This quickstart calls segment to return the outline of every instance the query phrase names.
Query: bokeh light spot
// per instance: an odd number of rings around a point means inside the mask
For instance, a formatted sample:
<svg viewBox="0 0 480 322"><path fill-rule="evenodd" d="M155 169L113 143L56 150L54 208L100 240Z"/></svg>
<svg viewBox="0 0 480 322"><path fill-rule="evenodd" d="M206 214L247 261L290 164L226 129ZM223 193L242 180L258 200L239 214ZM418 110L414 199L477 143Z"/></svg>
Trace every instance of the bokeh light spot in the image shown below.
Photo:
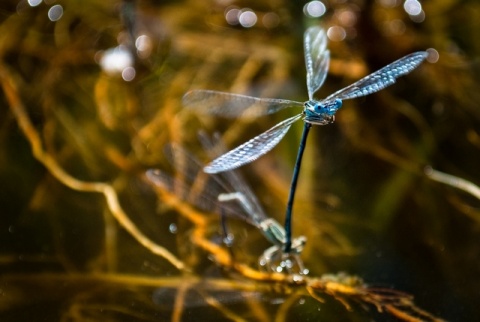
<svg viewBox="0 0 480 322"><path fill-rule="evenodd" d="M175 234L178 232L178 228L176 224L175 223L172 223L169 225L169 229L170 233Z"/></svg>
<svg viewBox="0 0 480 322"><path fill-rule="evenodd" d="M280 22L280 18L279 17L276 13L272 12L269 12L265 14L262 19L262 22L265 27L270 29L278 26Z"/></svg>
<svg viewBox="0 0 480 322"><path fill-rule="evenodd" d="M126 67L122 72L122 78L126 81L131 81L135 78L136 74L136 72L134 68L130 66L131 67Z"/></svg>
<svg viewBox="0 0 480 322"><path fill-rule="evenodd" d="M426 50L428 54L427 59L427 61L431 63L435 63L438 62L439 58L439 53L436 49L432 48L430 48Z"/></svg>
<svg viewBox="0 0 480 322"><path fill-rule="evenodd" d="M338 18L341 24L346 27L350 27L354 26L357 21L357 17L355 13L352 10L346 9L338 12L336 15Z"/></svg>
<svg viewBox="0 0 480 322"><path fill-rule="evenodd" d="M130 52L124 46L121 46L105 51L101 57L99 62L100 66L106 73L111 74L117 74L122 73L124 69L133 65L133 58Z"/></svg>
<svg viewBox="0 0 480 322"><path fill-rule="evenodd" d="M28 4L32 7L34 7L40 5L42 2L42 0L28 0Z"/></svg>
<svg viewBox="0 0 480 322"><path fill-rule="evenodd" d="M63 7L60 5L55 5L51 7L48 12L48 18L52 21L58 21L63 15Z"/></svg>
<svg viewBox="0 0 480 322"><path fill-rule="evenodd" d="M339 26L331 26L327 31L327 35L330 40L335 41L340 41L344 40L346 36L346 32L344 28Z"/></svg>
<svg viewBox="0 0 480 322"><path fill-rule="evenodd" d="M149 36L145 35L141 35L135 39L135 46L137 49L137 53L140 58L145 58L149 57L152 51L152 47L153 47L151 38Z"/></svg>
<svg viewBox="0 0 480 322"><path fill-rule="evenodd" d="M309 17L319 17L325 14L326 10L326 8L324 4L320 1L311 1L307 3L306 3L303 8L304 14Z"/></svg>
<svg viewBox="0 0 480 322"><path fill-rule="evenodd" d="M420 2L416 0L406 0L404 3L404 10L410 15L417 15L421 13L422 11L422 7Z"/></svg>
<svg viewBox="0 0 480 322"><path fill-rule="evenodd" d="M228 24L233 25L238 25L239 23L239 18L241 11L236 7L228 7L225 11L225 18Z"/></svg>
<svg viewBox="0 0 480 322"><path fill-rule="evenodd" d="M244 27L249 28L255 25L257 21L257 16L254 12L249 9L244 10L239 16L239 23Z"/></svg>

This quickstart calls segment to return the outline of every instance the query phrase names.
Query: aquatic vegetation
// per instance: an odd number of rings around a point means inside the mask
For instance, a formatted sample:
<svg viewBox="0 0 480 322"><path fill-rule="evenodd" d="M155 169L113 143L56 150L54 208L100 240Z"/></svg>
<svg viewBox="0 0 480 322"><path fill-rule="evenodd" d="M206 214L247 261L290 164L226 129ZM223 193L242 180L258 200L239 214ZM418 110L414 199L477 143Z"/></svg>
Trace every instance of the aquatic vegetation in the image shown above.
<svg viewBox="0 0 480 322"><path fill-rule="evenodd" d="M216 320L321 320L364 321L394 319L410 321L453 320L476 321L479 267L478 199L470 194L434 181L424 174L425 164L478 186L480 99L476 58L479 50L475 29L479 5L473 2L411 2L408 13L401 2L325 2L324 13L319 2L270 4L259 1L246 10L245 4L217 2L210 7L196 1L160 3L68 0L54 3L46 1L3 1L0 22L1 147L0 286L1 321L63 320L76 321L187 321L204 316ZM304 96L304 67L301 38L308 25L321 25L326 28L331 54L329 80L318 95L329 94L411 52L430 47L428 59L438 58L378 94L357 100L346 100L332 127L318 127L305 152L295 208L294 230L309 239L301 254L310 275L274 274L257 268L258 255L270 245L254 226L228 221L236 242L231 249L218 241L218 215L201 211L170 192L152 186L145 176L146 169L158 167L174 173L161 149L170 141L201 155L201 150L194 144L199 127L211 132L219 130L227 146L235 146L290 116L286 110L264 118L237 120L232 124L221 120L183 113L181 95L196 87L260 97L283 97L297 101ZM276 149L241 171L268 214L279 222L288 196L290 170L295 161L290 149L298 143L302 129L295 124Z"/></svg>

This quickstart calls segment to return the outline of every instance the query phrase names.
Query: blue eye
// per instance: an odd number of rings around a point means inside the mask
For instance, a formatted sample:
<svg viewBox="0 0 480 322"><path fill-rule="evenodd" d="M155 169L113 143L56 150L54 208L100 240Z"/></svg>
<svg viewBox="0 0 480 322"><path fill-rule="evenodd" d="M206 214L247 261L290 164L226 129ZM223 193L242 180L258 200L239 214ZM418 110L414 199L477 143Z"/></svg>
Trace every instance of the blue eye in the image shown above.
<svg viewBox="0 0 480 322"><path fill-rule="evenodd" d="M342 100L338 99L335 100L336 109L339 109L342 105Z"/></svg>
<svg viewBox="0 0 480 322"><path fill-rule="evenodd" d="M326 114L330 116L333 116L336 112L342 105L342 100L338 99L333 100L335 101L327 102L326 104L317 102L313 105L313 111L318 114Z"/></svg>
<svg viewBox="0 0 480 322"><path fill-rule="evenodd" d="M334 103L328 107L328 109L327 113L330 115L334 115L338 109L342 106L342 101L340 99L336 99Z"/></svg>
<svg viewBox="0 0 480 322"><path fill-rule="evenodd" d="M320 113L324 112L324 108L325 108L322 104L318 103L317 102L314 106L314 110L316 113Z"/></svg>

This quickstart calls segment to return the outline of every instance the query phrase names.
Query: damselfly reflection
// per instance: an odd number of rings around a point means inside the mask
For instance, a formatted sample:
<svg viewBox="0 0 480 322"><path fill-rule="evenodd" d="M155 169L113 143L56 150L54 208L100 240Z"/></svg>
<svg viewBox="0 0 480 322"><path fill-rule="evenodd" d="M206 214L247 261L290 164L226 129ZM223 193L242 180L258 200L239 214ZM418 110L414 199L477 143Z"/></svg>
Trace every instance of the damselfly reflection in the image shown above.
<svg viewBox="0 0 480 322"><path fill-rule="evenodd" d="M334 122L336 112L342 105L342 101L371 94L393 84L397 78L410 72L418 66L429 55L424 51L416 52L408 55L392 63L321 100L317 100L313 98L314 93L322 86L328 72L330 55L327 49L327 38L324 30L319 27L311 27L304 34L304 51L307 74L308 101L303 103L284 99L260 98L228 93L206 90L195 90L187 93L182 100L184 105L206 113L235 118L242 116L254 117L274 113L287 108L301 108L302 112L279 123L270 129L232 150L215 159L203 169L208 173L217 173L230 170L251 162L268 152L280 142L293 123L303 118L304 122L304 129L299 147L291 185L285 220L286 241L284 250L287 254L291 249L291 215L299 171L307 137L311 125L326 125Z"/></svg>
<svg viewBox="0 0 480 322"><path fill-rule="evenodd" d="M168 147L166 153L177 172L177 178L173 178L160 170L156 169L151 169L146 172L147 177L156 185L161 188L170 190L187 202L191 203L205 211L218 211L222 214L239 218L258 228L265 238L274 245L264 251L259 260L260 265L270 271L306 274L308 272L299 256L306 242L306 238L301 236L292 240L291 251L287 254L283 252L286 240L286 234L284 228L275 220L267 216L256 197L240 175L234 171L229 171L218 174L207 174L202 171L203 164L182 147L173 144ZM203 134L200 138L204 149L210 157L215 157L225 151L219 139L210 140Z"/></svg>

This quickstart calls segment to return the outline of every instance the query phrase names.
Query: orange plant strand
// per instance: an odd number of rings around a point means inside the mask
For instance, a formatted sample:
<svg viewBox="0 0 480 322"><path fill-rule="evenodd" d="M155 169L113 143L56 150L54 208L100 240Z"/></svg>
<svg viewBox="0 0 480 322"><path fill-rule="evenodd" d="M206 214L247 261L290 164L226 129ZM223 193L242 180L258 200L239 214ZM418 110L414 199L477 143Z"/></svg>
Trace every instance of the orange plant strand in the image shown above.
<svg viewBox="0 0 480 322"><path fill-rule="evenodd" d="M182 320L183 307L185 306L186 298L188 292L195 284L188 283L184 283L179 285L175 299L171 320L173 322L181 322Z"/></svg>
<svg viewBox="0 0 480 322"><path fill-rule="evenodd" d="M0 66L0 81L11 110L15 117L20 128L31 145L33 156L46 167L49 172L58 180L70 188L77 191L102 193L112 214L124 229L130 233L140 244L150 250L151 252L164 258L179 270L185 270L186 268L183 262L177 258L165 248L155 243L146 237L134 224L128 217L121 207L119 203L117 195L114 189L111 185L100 182L86 182L78 180L67 173L61 168L54 158L44 151L40 137L32 124L18 95L18 91L12 78L3 66Z"/></svg>
<svg viewBox="0 0 480 322"><path fill-rule="evenodd" d="M245 264L234 262L231 257L229 252L223 247L210 241L207 237L207 231L208 221L203 214L197 211L190 205L179 199L179 197L165 189L156 187L156 190L159 194L161 200L166 204L175 208L179 215L180 215L193 223L195 227L191 239L192 243L200 247L207 252L215 257L215 262L224 267L231 267L245 277L255 280L260 281L277 282L293 284L304 284L305 280L298 276L294 277L280 273L276 273L262 272L254 269Z"/></svg>

